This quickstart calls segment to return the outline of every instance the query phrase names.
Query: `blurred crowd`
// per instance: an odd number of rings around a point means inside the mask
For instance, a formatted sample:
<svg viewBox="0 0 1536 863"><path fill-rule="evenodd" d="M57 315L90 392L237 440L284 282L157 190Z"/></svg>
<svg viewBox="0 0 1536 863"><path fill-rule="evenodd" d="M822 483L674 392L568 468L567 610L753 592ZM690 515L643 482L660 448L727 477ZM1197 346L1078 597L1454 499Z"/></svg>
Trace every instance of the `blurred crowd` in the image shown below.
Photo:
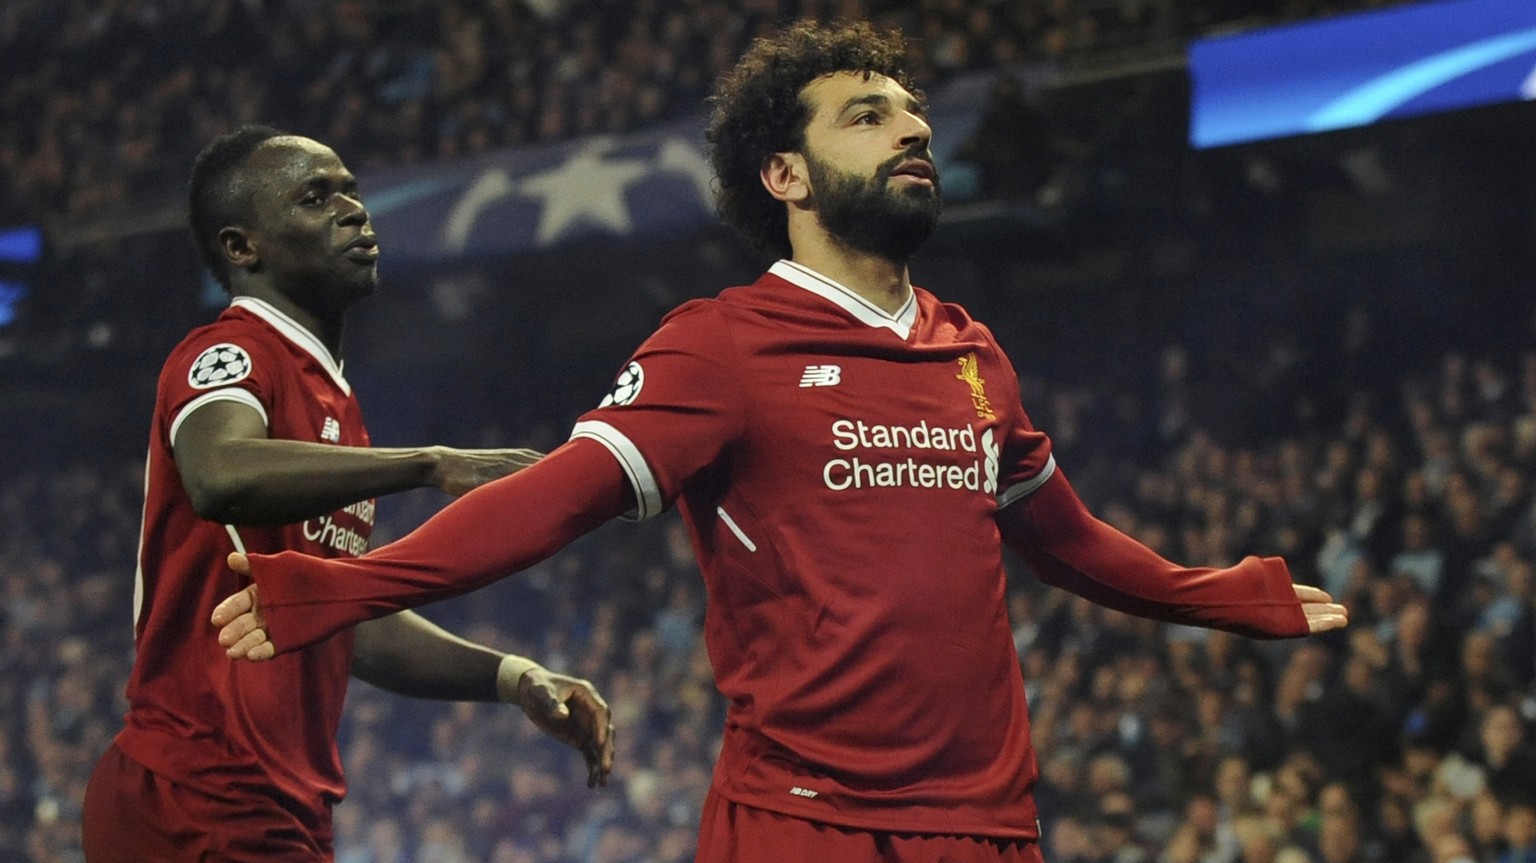
<svg viewBox="0 0 1536 863"><path fill-rule="evenodd" d="M1182 329L1128 314L1127 334L1115 334L1103 306L1079 313L1079 331L1039 326L1048 311L1030 302L974 310L991 323L1024 375L1025 408L1053 438L1060 463L1098 515L1187 565L1229 565L1244 553L1284 554L1298 579L1325 587L1352 609L1345 633L1301 642L1256 641L1138 621L1041 587L1023 570L1010 571L1010 601L1043 776L1037 789L1052 863L1536 863L1536 328L1505 321L1504 338L1419 341L1383 336L1412 301L1389 277L1355 310L1335 310L1260 333L1216 310ZM1387 4L1296 0L458 0L432 4L319 0L16 0L0 5L0 216L19 211L80 216L180 184L197 143L254 118L318 135L355 165L445 158L486 148L633 127L696 108L744 42L775 19L802 14L866 14L920 37L913 42L919 78L1030 60L1065 59L1249 19ZM398 698L354 683L341 738L350 797L336 811L339 863L674 863L688 860L724 712L698 638L705 598L684 535L673 516L642 525L613 524L535 569L428 615L476 639L595 680L615 707L620 764L609 788L585 789L582 761L501 705L442 705ZM0 463L0 859L61 863L78 859L79 800L94 761L118 728L132 652L133 563L143 487L143 463L73 450L74 456L37 455L27 445ZM584 394L530 385L514 399L485 387L499 443L549 447L563 422L591 406ZM426 493L381 502L380 541L407 530L443 501ZM541 325L518 308L472 361L513 362L505 334ZM157 249L113 263L124 271L164 274ZM123 436L141 439L148 400L119 418ZM513 416L536 388L554 420ZM0 443L35 442L40 432L0 428ZM569 335L527 336L535 357ZM104 374L87 354L68 374ZM587 321L567 308L541 309L540 316ZM1225 287L1210 309L1228 308L1239 291ZM1426 302L1431 314L1449 317L1464 307Z"/></svg>
<svg viewBox="0 0 1536 863"><path fill-rule="evenodd" d="M1389 4L1400 0L880 0L460 0L425 4L402 0L11 0L0 5L0 222L54 218L78 220L155 193L175 192L199 145L243 122L267 122L324 140L358 167L447 158L520 143L627 130L700 109L710 86L755 35L793 16L867 17L910 35L915 79L932 85L955 73L1031 61L1059 62L1100 52L1188 37L1211 28Z"/></svg>
<svg viewBox="0 0 1536 863"><path fill-rule="evenodd" d="M1536 584L1536 498L1536 352L1492 342L1483 353L1377 354L1375 366L1349 368L1346 345L1317 347L1318 333L1278 333L1266 362L1247 365L1223 350L1166 344L1146 386L1133 378L1053 381L1023 369L1026 407L1054 439L1059 461L1100 515L1181 563L1224 566L1246 553L1284 554L1298 579L1325 586L1352 609L1348 631L1305 641L1265 642L1136 620L1040 586L1023 571L1010 572L1010 606L1030 700L1042 777L1037 791L1052 863L1521 863L1536 860ZM609 789L588 791L579 756L544 738L513 708L412 702L354 683L341 740L352 791L336 812L340 863L677 863L688 860L724 714L699 639L704 596L681 525L672 516L642 525L611 524L555 558L476 597L427 609L449 627L596 681L615 709L621 761ZM0 858L76 861L79 802L89 768L118 725L130 655L131 564L142 480L141 464L17 465L0 484L0 663ZM1235 390L1261 391L1288 420L1237 433L1224 420L1235 404L1203 392L1214 367L1245 369ZM408 496L381 527L384 539L407 529L442 500ZM1277 373L1308 350L1337 371L1332 378ZM1374 318L1357 310L1341 330L1345 339L1365 339ZM1091 342L1067 359L1093 367ZM1005 318L998 332L1004 345L1021 337Z"/></svg>

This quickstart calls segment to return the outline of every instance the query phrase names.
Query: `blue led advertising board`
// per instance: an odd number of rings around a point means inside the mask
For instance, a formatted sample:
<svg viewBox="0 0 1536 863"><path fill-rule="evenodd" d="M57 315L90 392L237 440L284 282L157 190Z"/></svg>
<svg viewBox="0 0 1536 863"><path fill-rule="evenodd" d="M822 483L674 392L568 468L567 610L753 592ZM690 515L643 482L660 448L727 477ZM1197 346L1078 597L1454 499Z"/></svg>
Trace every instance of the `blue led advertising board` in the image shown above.
<svg viewBox="0 0 1536 863"><path fill-rule="evenodd" d="M1536 0L1448 0L1406 5L1373 12L1200 40L1189 46L1189 66L1193 81L1191 144L1201 148L1347 128L1387 120L1518 100L1536 99Z"/></svg>

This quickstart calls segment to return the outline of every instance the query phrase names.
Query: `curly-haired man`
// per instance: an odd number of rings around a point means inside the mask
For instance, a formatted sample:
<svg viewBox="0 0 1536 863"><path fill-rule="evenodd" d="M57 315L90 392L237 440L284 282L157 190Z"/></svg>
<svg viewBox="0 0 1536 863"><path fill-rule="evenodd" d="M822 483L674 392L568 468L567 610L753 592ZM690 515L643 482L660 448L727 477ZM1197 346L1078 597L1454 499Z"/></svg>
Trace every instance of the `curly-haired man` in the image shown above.
<svg viewBox="0 0 1536 863"><path fill-rule="evenodd" d="M355 561L317 562L290 556L232 560L253 572L257 587L230 598L214 618L231 656L264 659L369 616L474 588L542 558L597 524L625 512L646 519L676 504L687 525L710 596L704 630L718 685L729 702L723 744L700 830L700 861L1039 861L1039 829L1031 793L1036 774L1021 676L1004 604L1003 545L1020 555L1041 580L1130 613L1274 638L1345 626L1346 612L1319 589L1293 585L1283 561L1250 557L1229 569L1183 569L1089 515L1056 465L1049 440L1024 415L1013 368L985 326L909 282L907 258L937 224L941 195L922 98L902 73L900 39L860 24L802 24L755 44L717 91L709 133L723 217L758 246L786 255L753 284L679 307L632 357L607 400L578 420L570 442L531 468L467 496L412 535Z"/></svg>

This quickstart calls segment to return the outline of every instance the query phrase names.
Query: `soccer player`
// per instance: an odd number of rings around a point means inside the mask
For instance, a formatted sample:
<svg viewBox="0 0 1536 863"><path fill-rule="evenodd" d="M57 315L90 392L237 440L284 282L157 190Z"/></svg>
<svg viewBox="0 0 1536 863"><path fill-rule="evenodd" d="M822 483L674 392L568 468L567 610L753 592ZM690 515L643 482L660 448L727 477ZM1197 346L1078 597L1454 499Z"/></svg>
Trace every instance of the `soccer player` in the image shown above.
<svg viewBox="0 0 1536 863"><path fill-rule="evenodd" d="M332 859L331 808L345 792L336 737L349 673L394 692L426 698L515 702L543 729L587 754L590 784L605 780L612 756L608 708L590 684L452 636L413 612L390 615L330 634L265 666L230 663L205 629L214 603L245 583L224 564L227 553L291 551L318 559L357 555L367 549L377 495L429 485L457 494L525 467L539 456L528 450L373 449L338 355L346 311L376 288L379 247L355 180L331 148L265 127L246 127L212 142L196 160L190 183L191 227L207 263L233 298L216 322L193 331L172 351L160 375L148 453L146 494L134 607L137 653L128 687L126 725L95 767L82 814L84 847L89 863L124 861L315 861Z"/></svg>
<svg viewBox="0 0 1536 863"><path fill-rule="evenodd" d="M1293 637L1346 625L1346 611L1321 590L1293 584L1281 559L1250 557L1225 570L1178 567L1088 513L1020 404L1016 373L986 327L909 282L907 259L938 221L940 190L922 98L902 69L902 42L865 24L799 25L755 45L720 84L708 133L723 218L758 244L785 256L753 284L682 306L637 350L601 406L580 418L568 443L522 473L468 493L409 536L360 558L329 563L293 555L232 557L231 566L254 574L254 583L215 610L220 641L233 657L276 658L371 616L477 587L541 559L585 531L624 512L646 519L675 504L685 520L709 594L704 630L718 685L729 702L724 739L700 831L699 861L1039 861L1039 831L1031 790L1037 776L1020 671L1005 607L1004 544L1020 556L1040 579L1128 613L1265 637Z"/></svg>

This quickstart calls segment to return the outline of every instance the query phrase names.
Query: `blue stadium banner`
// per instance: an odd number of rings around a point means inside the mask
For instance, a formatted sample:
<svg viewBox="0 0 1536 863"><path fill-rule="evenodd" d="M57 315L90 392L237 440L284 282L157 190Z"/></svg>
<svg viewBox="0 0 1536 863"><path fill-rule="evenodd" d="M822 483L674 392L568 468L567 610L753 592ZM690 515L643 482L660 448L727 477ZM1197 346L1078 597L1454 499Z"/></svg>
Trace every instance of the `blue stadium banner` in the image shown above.
<svg viewBox="0 0 1536 863"><path fill-rule="evenodd" d="M621 135L603 135L489 152L479 156L366 171L360 177L363 195L377 228L390 270L498 258L583 241L643 242L648 237L685 235L715 221L711 175L704 139L705 116L697 115L671 123ZM932 149L942 171L950 165L950 155L973 132L995 74L958 77L930 93L929 119L938 130Z"/></svg>
<svg viewBox="0 0 1536 863"><path fill-rule="evenodd" d="M1451 0L1396 7L1384 10L1197 41L1189 47L1189 65L1194 84L1190 143L1200 148L1348 128L1376 122L1512 101L1536 99L1536 0Z"/></svg>
<svg viewBox="0 0 1536 863"><path fill-rule="evenodd" d="M588 238L640 238L655 232L696 227L712 217L709 170L700 139L700 123L696 120L619 136L599 136L488 153L481 157L367 172L361 177L364 196L391 265L487 259Z"/></svg>

